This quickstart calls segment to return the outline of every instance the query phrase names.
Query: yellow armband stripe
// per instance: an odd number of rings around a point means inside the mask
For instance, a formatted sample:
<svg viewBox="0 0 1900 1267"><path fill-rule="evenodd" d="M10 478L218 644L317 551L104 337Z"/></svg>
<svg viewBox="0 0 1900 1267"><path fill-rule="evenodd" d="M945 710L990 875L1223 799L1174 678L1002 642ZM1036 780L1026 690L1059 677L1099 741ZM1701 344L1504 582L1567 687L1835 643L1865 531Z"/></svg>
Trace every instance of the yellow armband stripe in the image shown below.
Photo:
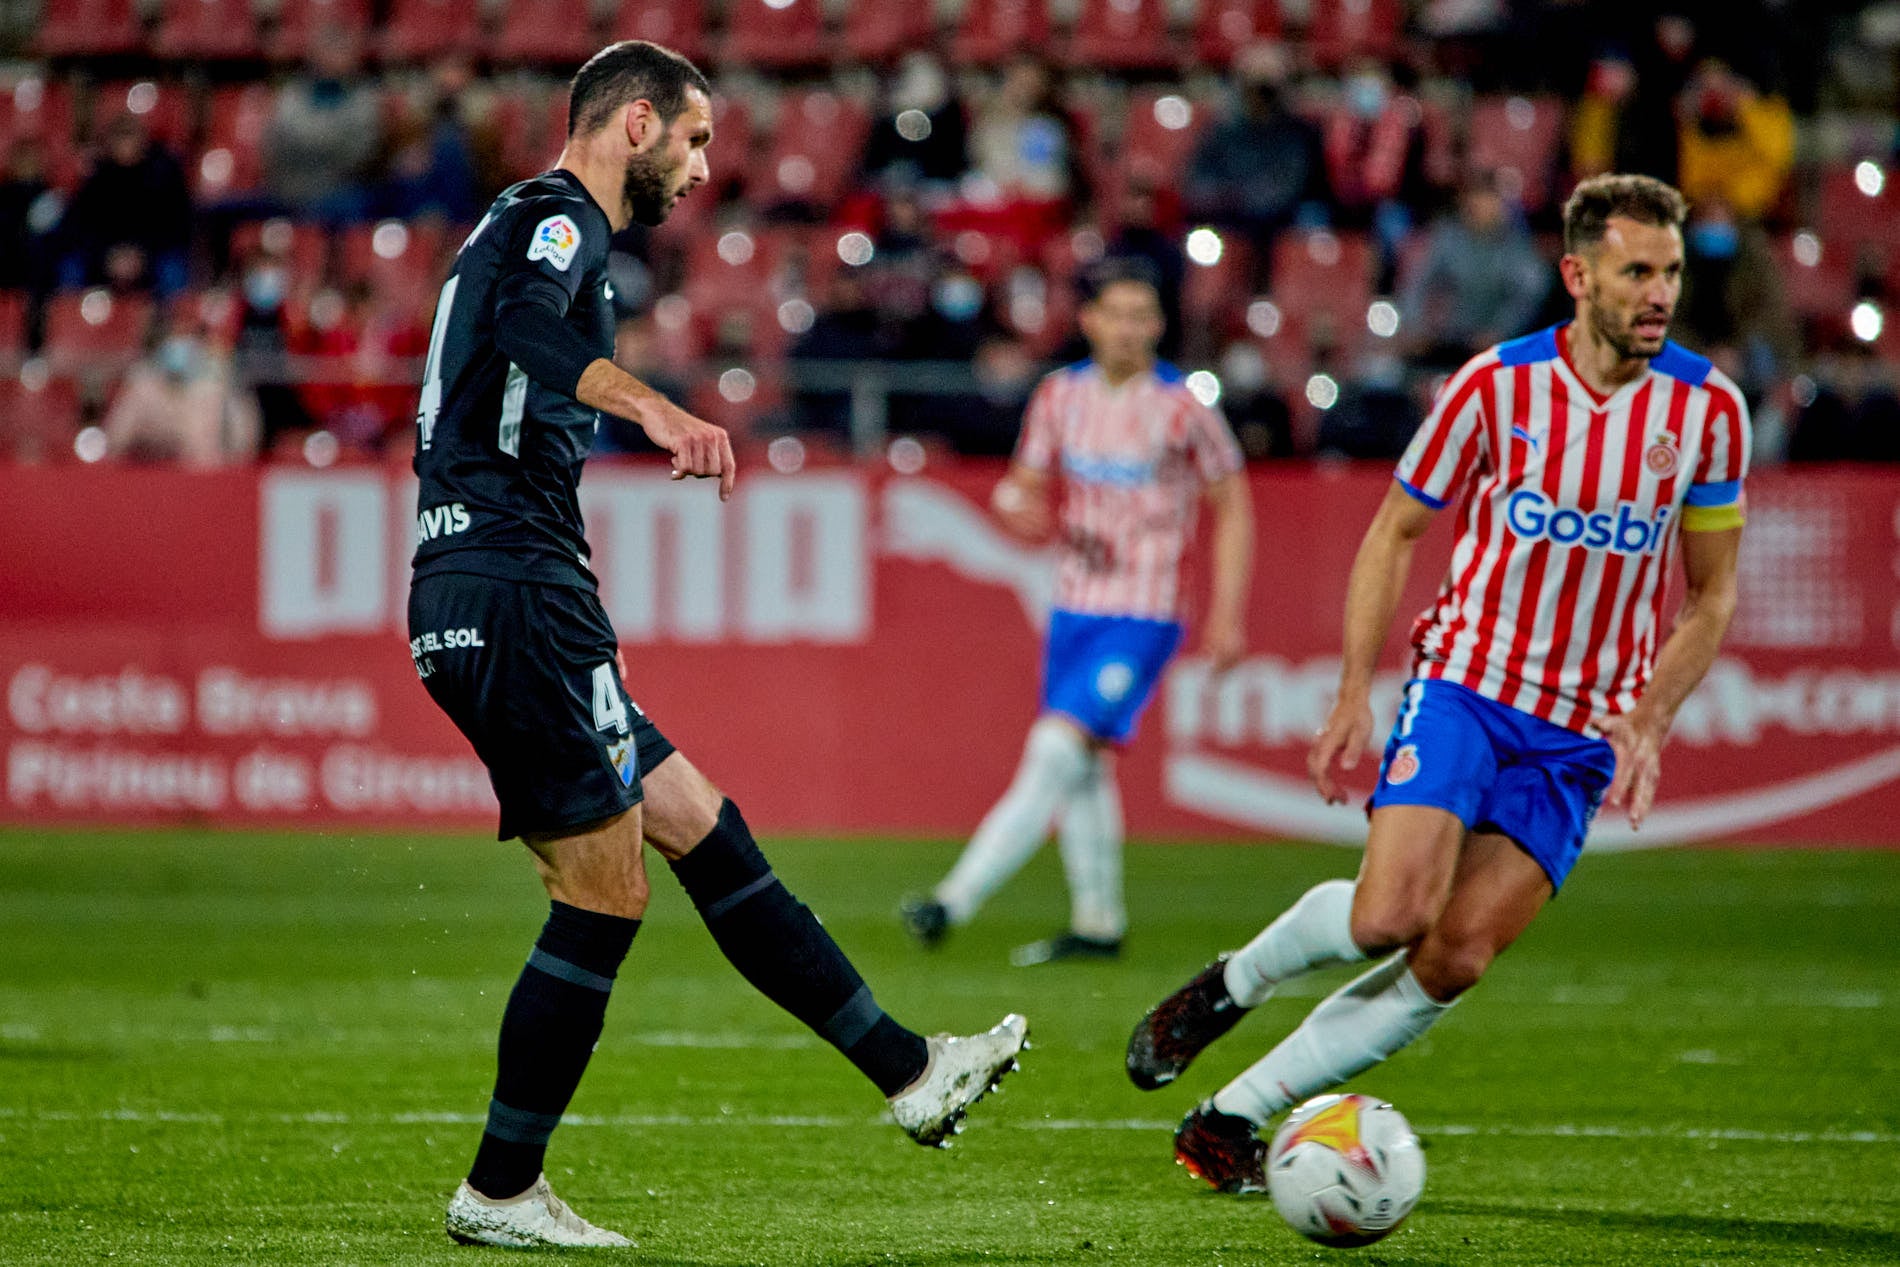
<svg viewBox="0 0 1900 1267"><path fill-rule="evenodd" d="M1694 532L1714 532L1740 527L1745 523L1745 512L1739 503L1720 506L1684 506L1680 523L1682 530Z"/></svg>

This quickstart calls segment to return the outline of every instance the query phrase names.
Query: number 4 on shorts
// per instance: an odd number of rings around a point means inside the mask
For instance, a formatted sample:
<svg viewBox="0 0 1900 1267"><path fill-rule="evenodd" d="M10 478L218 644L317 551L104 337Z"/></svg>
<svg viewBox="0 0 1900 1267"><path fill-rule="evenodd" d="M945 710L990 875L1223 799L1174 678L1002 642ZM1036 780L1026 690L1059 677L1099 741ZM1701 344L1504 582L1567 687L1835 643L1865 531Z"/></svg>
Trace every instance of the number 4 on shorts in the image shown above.
<svg viewBox="0 0 1900 1267"><path fill-rule="evenodd" d="M626 708L616 681L612 664L603 662L593 672L593 713L597 730L605 731L611 728L622 735L629 731L629 723Z"/></svg>

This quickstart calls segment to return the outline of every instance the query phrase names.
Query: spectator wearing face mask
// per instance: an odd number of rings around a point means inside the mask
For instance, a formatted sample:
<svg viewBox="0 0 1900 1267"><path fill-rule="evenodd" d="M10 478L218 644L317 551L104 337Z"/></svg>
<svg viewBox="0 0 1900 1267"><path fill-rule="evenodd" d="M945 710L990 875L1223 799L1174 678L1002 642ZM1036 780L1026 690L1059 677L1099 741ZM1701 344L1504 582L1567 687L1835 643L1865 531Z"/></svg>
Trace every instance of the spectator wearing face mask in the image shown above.
<svg viewBox="0 0 1900 1267"><path fill-rule="evenodd" d="M1321 133L1315 125L1290 109L1286 99L1288 72L1284 55L1271 45L1243 54L1237 65L1239 99L1236 109L1209 129L1194 149L1184 181L1183 199L1191 216L1198 221L1236 230L1252 240L1259 258L1268 258L1274 237L1295 223L1325 224L1330 218L1331 191L1326 170Z"/></svg>
<svg viewBox="0 0 1900 1267"><path fill-rule="evenodd" d="M1413 91L1417 75L1402 64L1390 67L1369 57L1357 62L1343 83L1344 105L1330 117L1323 142L1327 168L1335 195L1347 217L1370 225L1380 250L1383 274L1390 276L1400 244L1412 228L1414 209L1431 207L1440 200L1425 171L1422 104Z"/></svg>
<svg viewBox="0 0 1900 1267"><path fill-rule="evenodd" d="M126 461L176 463L190 469L207 469L252 459L257 452L258 424L255 404L233 383L229 361L210 346L199 331L180 331L168 335L153 353L128 371L103 423L110 456Z"/></svg>
<svg viewBox="0 0 1900 1267"><path fill-rule="evenodd" d="M1684 231L1686 264L1684 286L1674 324L1676 338L1713 359L1754 399L1789 376L1800 352L1798 332L1768 239L1759 225L1741 220L1718 195L1695 203Z"/></svg>
<svg viewBox="0 0 1900 1267"><path fill-rule="evenodd" d="M1792 111L1784 98L1764 94L1721 62L1712 59L1703 63L1678 100L1679 187L1692 206L1718 197L1740 220L1757 221L1771 211L1785 190L1793 166L1795 133Z"/></svg>

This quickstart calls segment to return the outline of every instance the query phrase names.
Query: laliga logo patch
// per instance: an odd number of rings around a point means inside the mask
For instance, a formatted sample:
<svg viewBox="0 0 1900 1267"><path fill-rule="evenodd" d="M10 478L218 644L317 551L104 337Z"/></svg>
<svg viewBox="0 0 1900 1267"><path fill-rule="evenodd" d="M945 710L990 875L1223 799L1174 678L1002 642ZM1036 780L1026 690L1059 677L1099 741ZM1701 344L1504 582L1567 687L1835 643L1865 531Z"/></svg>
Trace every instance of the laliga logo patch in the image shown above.
<svg viewBox="0 0 1900 1267"><path fill-rule="evenodd" d="M1393 785L1402 785L1412 780L1419 772L1421 764L1414 744L1407 744L1400 747L1394 755L1385 775L1386 783Z"/></svg>
<svg viewBox="0 0 1900 1267"><path fill-rule="evenodd" d="M1659 478L1667 478L1675 475L1679 467L1679 452L1673 435L1665 433L1653 442L1645 453L1645 464L1650 473Z"/></svg>
<svg viewBox="0 0 1900 1267"><path fill-rule="evenodd" d="M544 220L536 227L526 257L530 261L546 259L562 272L570 267L580 243L580 234L573 222L566 215L555 215Z"/></svg>
<svg viewBox="0 0 1900 1267"><path fill-rule="evenodd" d="M1134 669L1125 661L1111 661L1101 666L1095 681L1096 694L1105 701L1112 703L1119 702L1128 692L1134 683Z"/></svg>
<svg viewBox="0 0 1900 1267"><path fill-rule="evenodd" d="M617 776L624 786L631 787L636 768L631 738L623 738L607 745L607 751L610 762Z"/></svg>

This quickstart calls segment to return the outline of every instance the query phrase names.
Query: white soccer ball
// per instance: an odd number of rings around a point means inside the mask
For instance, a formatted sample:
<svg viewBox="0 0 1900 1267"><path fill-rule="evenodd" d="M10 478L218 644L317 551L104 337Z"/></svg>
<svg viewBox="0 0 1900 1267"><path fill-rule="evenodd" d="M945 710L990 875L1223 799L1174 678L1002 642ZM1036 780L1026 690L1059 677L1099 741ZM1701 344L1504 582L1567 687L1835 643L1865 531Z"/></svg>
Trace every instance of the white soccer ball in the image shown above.
<svg viewBox="0 0 1900 1267"><path fill-rule="evenodd" d="M1296 1108L1275 1133L1267 1156L1267 1175L1272 1199L1283 1218L1298 1232L1317 1243L1337 1247L1364 1246L1394 1231L1412 1210L1423 1190L1426 1168L1419 1141L1404 1117L1391 1105L1364 1094L1328 1094L1310 1100Z"/></svg>

